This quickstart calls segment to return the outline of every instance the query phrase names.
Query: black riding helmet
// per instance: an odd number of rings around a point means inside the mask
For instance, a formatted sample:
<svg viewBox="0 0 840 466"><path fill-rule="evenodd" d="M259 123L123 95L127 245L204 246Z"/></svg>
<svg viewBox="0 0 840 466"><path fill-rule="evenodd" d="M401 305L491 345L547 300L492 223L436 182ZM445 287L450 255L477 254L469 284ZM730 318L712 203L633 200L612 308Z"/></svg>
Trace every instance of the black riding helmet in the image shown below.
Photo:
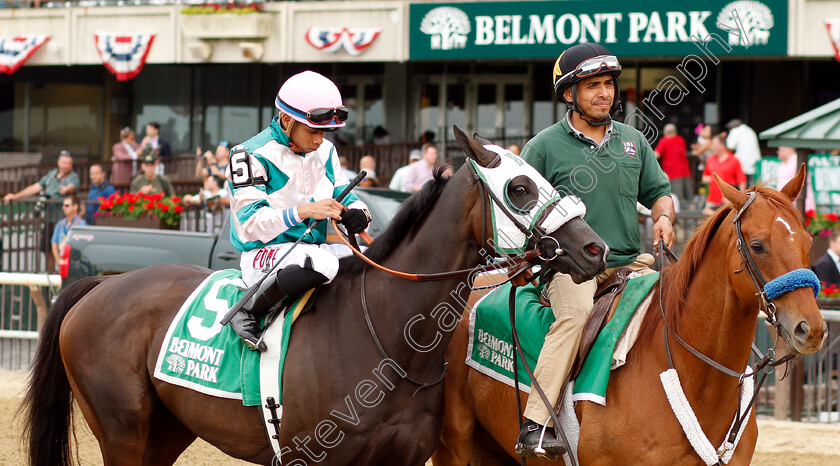
<svg viewBox="0 0 840 466"><path fill-rule="evenodd" d="M610 114L621 108L617 79L621 72L621 66L617 58L608 51L604 46L594 43L582 43L571 47L561 54L556 61L553 72L553 82L555 91L559 98L565 102L563 95L566 89L572 88L572 102L567 104L580 115L582 119L592 126L600 126L610 124L611 116L595 121L590 121L585 118L577 102L577 84L584 79L605 74L612 75L615 92L614 99L610 110Z"/></svg>

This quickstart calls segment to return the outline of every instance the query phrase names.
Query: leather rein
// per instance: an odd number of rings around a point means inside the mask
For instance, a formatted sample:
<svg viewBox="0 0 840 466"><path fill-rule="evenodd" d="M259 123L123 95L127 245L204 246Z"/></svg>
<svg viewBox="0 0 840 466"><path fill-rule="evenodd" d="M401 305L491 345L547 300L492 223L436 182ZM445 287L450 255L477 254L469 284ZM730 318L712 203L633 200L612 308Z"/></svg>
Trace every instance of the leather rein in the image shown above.
<svg viewBox="0 0 840 466"><path fill-rule="evenodd" d="M774 372L776 366L786 363L794 357L794 353L789 353L780 359L776 361L774 348L768 348L767 354L762 354L756 345L752 343L752 350L759 359L752 370L743 372L735 371L715 361L698 350L682 339L668 323L662 301L662 284L664 276L664 261L663 256L667 255L673 261L674 256L665 243L661 242L665 254L660 254L659 308L664 324L664 338L669 367L674 368L669 342L669 334L673 335L677 342L693 355L709 366L727 375L738 379L738 390L740 394L745 377L755 377L761 371L761 375L754 387L754 392L744 412L749 413L756 400L762 386L768 375ZM765 313L768 322L776 328L778 338L780 330L780 325L775 317L775 306L767 297L764 286L767 283L757 266L747 245L741 227L741 217L746 210L756 197L756 191L747 193L748 199L735 215L736 245L742 260L741 266L735 273L747 271L756 289L756 295L759 299L759 310ZM739 395L735 419L727 434L726 444L734 449L734 444L741 426L748 417L741 417L741 399ZM718 457L722 458L726 451L717 451Z"/></svg>
<svg viewBox="0 0 840 466"><path fill-rule="evenodd" d="M331 219L332 225L342 242L349 247L355 255L374 268L400 278L413 281L424 281L443 280L463 276L475 271L477 268L471 268L445 272L421 274L404 272L393 270L375 262L362 253L357 244L354 237L347 237L338 226L335 219ZM541 258L547 271L549 262L558 256L564 254L556 240L546 235L539 226L535 224L535 228L540 236L540 244L536 247L505 261L494 264L483 270L490 271L512 266L514 264L530 262ZM468 163L473 175L473 179L478 183L479 193L482 203L482 245L487 245L486 230L486 219L487 215L485 189L494 202L500 205L501 209L526 236L530 243L534 243L534 234L512 216L485 184L472 165ZM368 269L364 268L361 275L361 302L364 318L371 336L382 358L393 360L384 348L373 325L368 307L366 295L366 273ZM420 382L406 374L403 378L417 386L414 395L421 390L438 384L444 380L448 367L447 363L444 359L441 373L437 378L428 382ZM551 257L544 253L542 241L547 238L554 242L556 246L551 252ZM499 286L516 277L513 275L503 282L482 288L490 288ZM374 240L364 232L360 235L370 244ZM524 268L515 275L523 272L528 268Z"/></svg>
<svg viewBox="0 0 840 466"><path fill-rule="evenodd" d="M515 256L507 256L505 260L482 268L483 272L488 272L514 266L521 263L527 263L540 259L544 273L548 271L548 263L564 253L555 239L547 235L536 221L533 228L537 231L537 235L512 216L494 193L489 189L471 164L467 163L479 190L479 197L482 203L482 246L486 246L488 240L486 236L487 216L486 201L486 193L499 208L527 238L529 243L533 248ZM467 275L475 271L476 267L452 271L432 273L411 273L394 270L377 263L364 254L355 243L355 239L348 238L338 227L334 218L330 220L341 241L350 248L355 255L374 268L400 278L417 282L443 280ZM496 287L508 282L509 278L503 282L496 283L489 287ZM373 240L368 236L364 237L369 243ZM545 209L542 215L546 215L550 209ZM482 287L473 290L488 288Z"/></svg>

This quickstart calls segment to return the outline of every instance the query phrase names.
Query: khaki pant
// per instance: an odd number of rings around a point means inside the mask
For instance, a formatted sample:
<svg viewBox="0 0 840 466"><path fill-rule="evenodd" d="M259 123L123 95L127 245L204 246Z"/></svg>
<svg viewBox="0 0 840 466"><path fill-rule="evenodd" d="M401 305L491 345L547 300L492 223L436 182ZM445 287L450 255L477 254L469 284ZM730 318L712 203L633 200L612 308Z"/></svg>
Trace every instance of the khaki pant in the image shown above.
<svg viewBox="0 0 840 466"><path fill-rule="evenodd" d="M538 359L534 374L540 386L549 400L556 404L560 397L564 382L570 371L578 350L585 325L594 306L593 299L598 285L614 274L617 268L607 269L595 278L580 284L575 284L569 275L557 273L548 285L548 294L556 321L550 326ZM524 414L526 418L543 425L552 425L549 412L538 393L532 388ZM640 254L635 261L626 267L644 274L655 272L650 268L654 263L654 257L649 254Z"/></svg>

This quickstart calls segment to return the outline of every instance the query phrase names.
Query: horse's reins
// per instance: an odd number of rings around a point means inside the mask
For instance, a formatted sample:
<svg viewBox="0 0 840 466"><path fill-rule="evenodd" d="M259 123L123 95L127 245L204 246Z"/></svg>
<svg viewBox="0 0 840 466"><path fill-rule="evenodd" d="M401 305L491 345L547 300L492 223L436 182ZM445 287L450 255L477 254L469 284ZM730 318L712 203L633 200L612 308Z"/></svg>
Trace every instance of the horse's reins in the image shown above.
<svg viewBox="0 0 840 466"><path fill-rule="evenodd" d="M466 275L477 270L473 268L445 272L420 274L403 272L394 270L377 263L369 258L339 229L335 219L330 220L341 241L351 249L354 254L373 267L396 277L414 281L425 281L442 280ZM533 241L535 235L511 215L491 190L486 189L484 182L471 164L467 164L473 173L473 177L479 188L479 194L482 204L482 246L486 246L486 200L484 195L485 191L489 194L491 198L517 227L525 234L529 241ZM513 263L529 262L540 257L546 264L563 253L556 240L546 235L536 223L534 227L541 236L540 241L547 238L551 239L557 246L550 252L554 254L551 258L543 257L542 244L513 258ZM384 349L373 325L367 303L365 288L366 267L361 273L361 301L364 318L372 338L380 354L384 358L393 360ZM447 370L447 364L444 360L442 372L439 377L429 382L419 382L406 374L405 379L418 386L414 393L437 384L444 380ZM484 271L497 270L511 265L508 261L492 265ZM495 287L512 280L515 276L525 272L528 268L523 268L503 282L489 286Z"/></svg>
<svg viewBox="0 0 840 466"><path fill-rule="evenodd" d="M753 342L752 350L759 359L754 368L748 372L737 372L711 359L685 341L670 326L666 317L662 300L662 283L664 279L664 257L660 254L659 304L659 308L664 324L664 341L669 367L674 368L669 342L669 332L690 353L711 367L729 376L737 378L740 393L744 377L755 377L759 370L762 374L755 385L754 392L743 413L749 413L757 398L759 392L768 375L772 373L775 367L788 362L794 357L794 353L789 353L780 359L775 361L775 352L774 348L769 348L766 355L761 352ZM775 306L767 296L765 288L767 282L756 265L751 253L746 246L746 241L741 230L741 217L756 196L756 191L747 193L748 199L737 212L733 221L737 236L736 245L742 260L741 267L734 273L739 273L746 269L757 291L756 295L759 299L759 310L765 313L768 322L776 328L778 338L780 331L780 325L775 317ZM727 433L726 445L734 449L734 444L741 426L746 417L741 417L741 397L739 396L734 422ZM661 243L663 249L670 257L675 257L666 244ZM718 451L719 458L725 455L725 451Z"/></svg>
<svg viewBox="0 0 840 466"><path fill-rule="evenodd" d="M490 265L482 270L487 272L504 268L520 263L533 261L539 258L544 265L548 263L564 253L555 239L547 235L538 224L540 222L535 222L534 228L539 236L537 247L526 251L516 256L508 257L509 260ZM426 281L443 280L467 275L475 271L476 267L452 271L432 273L411 273L394 270L377 263L368 257L344 235L338 227L335 219L331 219L333 226L342 242L350 248L355 255L372 267L396 277L414 281ZM526 237L530 244L535 244L535 234L510 214L503 204L493 192L485 187L485 183L477 173L472 165L466 164L473 173L473 177L479 187L479 197L482 203L482 248L487 244L486 229L486 199L484 193L486 192L496 205L501 206L501 210ZM554 243L553 247L543 244L542 240L549 240ZM495 287L508 282L510 278L503 282L490 286ZM546 209L543 215L550 210Z"/></svg>

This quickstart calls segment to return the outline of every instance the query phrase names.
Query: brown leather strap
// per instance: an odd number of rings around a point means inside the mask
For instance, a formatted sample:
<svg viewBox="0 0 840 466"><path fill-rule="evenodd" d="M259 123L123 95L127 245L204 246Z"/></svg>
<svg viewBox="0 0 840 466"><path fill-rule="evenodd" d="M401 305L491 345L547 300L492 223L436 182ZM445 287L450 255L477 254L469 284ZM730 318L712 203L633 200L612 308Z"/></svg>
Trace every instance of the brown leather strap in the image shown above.
<svg viewBox="0 0 840 466"><path fill-rule="evenodd" d="M476 268L463 269L454 271L437 273L423 274L410 273L393 270L376 263L361 252L358 248L354 248L337 226L335 219L330 219L336 232L343 243L352 249L354 254L373 267L397 277L414 281L427 281L440 280L458 277L473 272ZM539 250L532 250L515 257L512 261L519 262L528 262L538 258L540 254ZM504 268L509 266L509 261L504 261L488 267L483 271L489 271Z"/></svg>

